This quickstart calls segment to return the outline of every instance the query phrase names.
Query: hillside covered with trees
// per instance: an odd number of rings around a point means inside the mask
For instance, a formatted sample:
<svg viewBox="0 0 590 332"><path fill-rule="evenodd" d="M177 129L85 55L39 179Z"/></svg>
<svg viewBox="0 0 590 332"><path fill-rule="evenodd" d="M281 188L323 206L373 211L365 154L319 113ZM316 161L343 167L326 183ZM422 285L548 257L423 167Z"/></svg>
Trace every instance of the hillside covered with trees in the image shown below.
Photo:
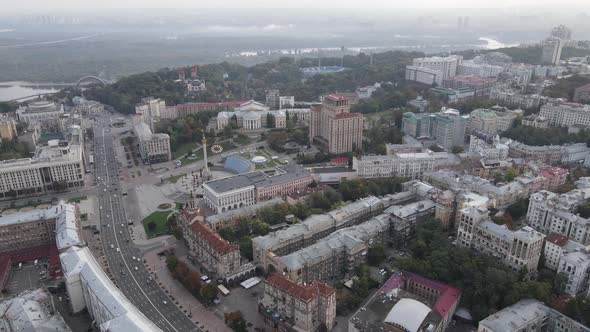
<svg viewBox="0 0 590 332"><path fill-rule="evenodd" d="M396 82L403 81L406 65L411 63L412 59L425 54L416 52L390 51L373 55L373 65L368 55L362 53L354 56L345 56L344 63L348 70L342 72L305 78L300 68L317 65L317 59L306 59L282 58L277 61L263 63L248 67L228 62L199 66L199 77L205 80L207 87L207 92L194 97L185 96L183 84L174 82L178 75L177 69L164 68L156 72L149 72L128 76L113 84L105 86L94 86L84 92L86 97L112 106L118 111L125 113L133 113L135 104L143 97L150 96L165 99L167 104L173 105L185 102L214 102L228 100L245 100L249 99L264 100L265 90L271 88L279 89L282 95L293 95L297 101L315 101L321 94L333 92L353 92L357 87L369 85L379 82ZM327 66L340 64L341 58L322 58L322 64ZM388 103L394 105L402 104L404 100ZM188 75L189 69L184 68ZM222 78L227 74L227 79Z"/></svg>

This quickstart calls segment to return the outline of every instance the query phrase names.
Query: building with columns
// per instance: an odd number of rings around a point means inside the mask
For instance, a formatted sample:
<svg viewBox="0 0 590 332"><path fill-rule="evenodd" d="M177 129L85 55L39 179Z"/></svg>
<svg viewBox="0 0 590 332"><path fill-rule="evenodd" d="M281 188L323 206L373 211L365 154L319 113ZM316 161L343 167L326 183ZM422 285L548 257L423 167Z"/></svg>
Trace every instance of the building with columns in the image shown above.
<svg viewBox="0 0 590 332"><path fill-rule="evenodd" d="M219 112L216 118L216 129L221 130L235 121L235 127L247 130L257 130L265 128L286 128L287 117L285 110L277 110L271 111L270 108L260 103L250 100L239 105L232 111L225 111Z"/></svg>

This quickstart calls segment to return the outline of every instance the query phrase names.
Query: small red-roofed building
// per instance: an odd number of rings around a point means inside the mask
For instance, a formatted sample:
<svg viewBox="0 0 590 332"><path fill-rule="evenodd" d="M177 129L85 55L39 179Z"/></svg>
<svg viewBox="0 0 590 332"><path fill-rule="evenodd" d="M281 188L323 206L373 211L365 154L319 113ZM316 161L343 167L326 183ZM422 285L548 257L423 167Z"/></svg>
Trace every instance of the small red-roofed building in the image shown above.
<svg viewBox="0 0 590 332"><path fill-rule="evenodd" d="M314 281L309 284L299 284L277 273L273 273L265 280L264 289L264 295L259 301L259 311L264 317L266 322L273 327L281 330L289 328L295 331L308 332L318 331L322 325L327 329L325 330L330 331L334 325L336 314L336 290L332 287L322 282Z"/></svg>
<svg viewBox="0 0 590 332"><path fill-rule="evenodd" d="M190 254L194 261L211 273L221 278L229 276L240 270L240 258L239 245L231 243L224 239L205 223L205 213L203 209L188 206L181 211L178 218L183 234L183 238L189 249Z"/></svg>

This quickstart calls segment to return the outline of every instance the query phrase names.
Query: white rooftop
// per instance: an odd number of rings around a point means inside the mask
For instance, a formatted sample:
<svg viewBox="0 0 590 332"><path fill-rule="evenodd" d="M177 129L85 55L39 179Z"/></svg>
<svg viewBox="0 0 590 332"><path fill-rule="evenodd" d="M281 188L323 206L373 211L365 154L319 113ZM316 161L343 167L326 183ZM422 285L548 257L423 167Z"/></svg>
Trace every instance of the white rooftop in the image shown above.
<svg viewBox="0 0 590 332"><path fill-rule="evenodd" d="M408 298L402 298L396 303L387 315L383 323L385 323L401 327L409 332L417 332L430 312L431 310L428 306L416 300Z"/></svg>
<svg viewBox="0 0 590 332"><path fill-rule="evenodd" d="M152 331L162 331L139 311L121 292L111 281L101 268L87 247L72 247L60 255L60 258L65 278L80 278L83 284L93 295L94 300L100 303L105 310L100 317L96 317L97 323L103 326L107 326L113 331L137 332Z"/></svg>
<svg viewBox="0 0 590 332"><path fill-rule="evenodd" d="M0 303L0 331L39 332L43 331L64 332L70 332L71 330L67 325L59 314L55 312L49 295L47 291L43 289L36 289L5 300Z"/></svg>

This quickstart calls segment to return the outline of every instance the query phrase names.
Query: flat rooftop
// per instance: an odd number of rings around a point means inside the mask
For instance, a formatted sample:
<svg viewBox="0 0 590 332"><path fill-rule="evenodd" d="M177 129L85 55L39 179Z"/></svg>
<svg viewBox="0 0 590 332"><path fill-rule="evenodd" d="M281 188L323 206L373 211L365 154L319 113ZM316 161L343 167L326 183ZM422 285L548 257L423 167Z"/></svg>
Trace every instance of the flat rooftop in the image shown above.
<svg viewBox="0 0 590 332"><path fill-rule="evenodd" d="M207 182L203 185L205 186L214 193L221 194L250 186L261 187L269 186L294 180L310 176L311 173L299 165L294 164L290 165L284 166L274 168L275 174L269 176L268 171L256 171L232 176Z"/></svg>

